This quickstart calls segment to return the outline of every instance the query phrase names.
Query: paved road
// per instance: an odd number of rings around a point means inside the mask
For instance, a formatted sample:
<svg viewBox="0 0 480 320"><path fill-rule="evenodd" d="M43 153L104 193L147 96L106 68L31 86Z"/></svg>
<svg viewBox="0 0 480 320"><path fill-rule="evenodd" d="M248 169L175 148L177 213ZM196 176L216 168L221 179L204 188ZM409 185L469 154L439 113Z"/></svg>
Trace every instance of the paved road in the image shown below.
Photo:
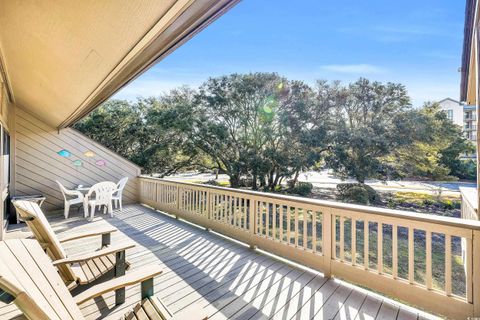
<svg viewBox="0 0 480 320"><path fill-rule="evenodd" d="M474 187L477 185L472 182L453 182L431 181L427 182L417 181L391 181L383 182L376 180L370 180L365 183L380 191L396 191L437 193L441 190L443 195L451 194L458 195L459 191L459 187ZM355 182L354 180L349 180L343 181L335 176L330 172L325 170L320 172L313 172L313 171L302 173L299 178L299 181L307 181L311 183L316 187L325 188L335 188L338 183ZM167 177L168 179L195 182L202 182L215 179L215 175L210 173L202 173L190 172ZM228 176L220 174L218 181L228 181Z"/></svg>

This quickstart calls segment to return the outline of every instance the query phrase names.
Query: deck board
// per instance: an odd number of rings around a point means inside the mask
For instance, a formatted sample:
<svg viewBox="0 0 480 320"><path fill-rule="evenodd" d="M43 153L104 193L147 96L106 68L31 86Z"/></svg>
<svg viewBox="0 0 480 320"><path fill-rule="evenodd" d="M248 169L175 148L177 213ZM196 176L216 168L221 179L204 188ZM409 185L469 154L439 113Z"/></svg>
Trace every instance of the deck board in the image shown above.
<svg viewBox="0 0 480 320"><path fill-rule="evenodd" d="M69 220L64 220L60 214L52 214L47 217L56 233L66 233L94 229L105 225L114 226L120 230L112 235L112 243L118 244L134 242L137 246L126 253L132 269L159 263L164 269L163 274L154 280L155 293L174 313L187 310L194 304L202 307L212 319L394 319L398 318L415 319L419 317L433 318L428 315L350 285L331 279L324 278L319 274L283 262L225 238L140 205L125 206L123 213L117 211L113 219L100 214L95 217L94 222L88 222L74 212ZM110 293L82 304L80 309L87 319L118 319L133 307L139 300L140 286L133 286L126 289L126 301L123 305L114 307L114 294ZM82 247L78 243L65 244L68 255L92 249L99 245L99 239L82 239ZM15 305L0 305L0 319L12 319L20 315ZM27 235L26 229L8 231L7 237L23 237Z"/></svg>

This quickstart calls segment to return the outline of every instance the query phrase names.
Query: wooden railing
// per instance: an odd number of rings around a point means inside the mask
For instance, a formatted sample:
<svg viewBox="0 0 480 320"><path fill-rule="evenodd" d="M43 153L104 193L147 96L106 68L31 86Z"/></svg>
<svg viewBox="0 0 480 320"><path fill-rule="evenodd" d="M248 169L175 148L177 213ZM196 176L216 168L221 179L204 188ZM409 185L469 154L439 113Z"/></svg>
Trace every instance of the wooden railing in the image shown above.
<svg viewBox="0 0 480 320"><path fill-rule="evenodd" d="M408 212L266 193L178 182L146 177L140 177L140 198L142 203L241 241L323 272L327 276L335 276L370 288L437 314L460 319L480 315L480 222Z"/></svg>
<svg viewBox="0 0 480 320"><path fill-rule="evenodd" d="M477 198L478 196L477 189L469 187L470 188L466 188L460 187L461 197L461 215L462 219L479 220L477 209L478 207L478 202Z"/></svg>

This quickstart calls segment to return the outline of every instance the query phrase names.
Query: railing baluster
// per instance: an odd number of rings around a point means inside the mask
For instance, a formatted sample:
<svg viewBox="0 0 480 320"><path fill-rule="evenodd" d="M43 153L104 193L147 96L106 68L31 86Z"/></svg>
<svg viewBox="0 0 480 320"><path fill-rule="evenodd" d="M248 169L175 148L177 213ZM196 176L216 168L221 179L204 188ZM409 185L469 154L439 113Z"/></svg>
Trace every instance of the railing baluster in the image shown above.
<svg viewBox="0 0 480 320"><path fill-rule="evenodd" d="M431 231L426 230L426 285L427 289L432 289L432 236Z"/></svg>
<svg viewBox="0 0 480 320"><path fill-rule="evenodd" d="M237 213L238 208L237 203L238 199L239 198L234 196L233 199L233 225L234 227L238 227L237 222L238 216L237 218L238 212Z"/></svg>
<svg viewBox="0 0 480 320"><path fill-rule="evenodd" d="M248 211L249 217L249 228L250 232L252 235L261 232L258 232L258 227L257 223L258 223L259 210L258 205L259 207L259 203L255 198L251 197L249 201L249 213ZM246 204L247 199L244 199L244 203L245 215L247 214L247 202ZM245 228L247 228L247 224L246 217L245 218Z"/></svg>
<svg viewBox="0 0 480 320"><path fill-rule="evenodd" d="M311 221L312 229L312 246L313 252L315 252L317 251L316 226L317 216L317 212L312 210L312 223Z"/></svg>
<svg viewBox="0 0 480 320"><path fill-rule="evenodd" d="M356 264L356 220L357 219L353 218L351 220L351 262L354 267Z"/></svg>
<svg viewBox="0 0 480 320"><path fill-rule="evenodd" d="M368 270L369 268L369 221L365 219L364 222L364 268Z"/></svg>
<svg viewBox="0 0 480 320"><path fill-rule="evenodd" d="M451 244L451 235L447 234L445 234L445 292L447 296L451 296L452 294L452 266L451 259L452 255Z"/></svg>
<svg viewBox="0 0 480 320"><path fill-rule="evenodd" d="M237 220L236 227L241 228L242 228L242 216L243 218L242 209L242 203L243 199L240 197L238 197L237 200Z"/></svg>
<svg viewBox="0 0 480 320"><path fill-rule="evenodd" d="M377 269L379 274L383 274L383 224L380 222L378 222L377 227Z"/></svg>
<svg viewBox="0 0 480 320"><path fill-rule="evenodd" d="M331 256L332 254L332 259L337 259L337 227L336 229L337 221L337 217L336 215L332 215L331 218L331 231L332 237L331 235L332 243L332 251Z"/></svg>
<svg viewBox="0 0 480 320"><path fill-rule="evenodd" d="M194 209L194 191L193 189L189 189L189 212L193 213Z"/></svg>
<svg viewBox="0 0 480 320"><path fill-rule="evenodd" d="M277 213L277 205L274 203L273 202L271 207L272 209L272 238L275 240L277 237L276 227Z"/></svg>
<svg viewBox="0 0 480 320"><path fill-rule="evenodd" d="M172 195L173 193L172 186L167 185L165 189L166 190L165 193L166 191L165 197L165 201L167 204L171 204L173 202Z"/></svg>
<svg viewBox="0 0 480 320"><path fill-rule="evenodd" d="M295 231L294 235L295 239L294 238L295 243L295 246L298 247L299 243L298 239L299 235L299 220L298 215L299 215L298 211L298 207L295 207L295 213L294 211L295 218L294 216L295 222Z"/></svg>
<svg viewBox="0 0 480 320"><path fill-rule="evenodd" d="M409 228L408 226L408 278L409 282L413 284L414 282L414 228L410 226Z"/></svg>
<svg viewBox="0 0 480 320"><path fill-rule="evenodd" d="M265 235L264 226L264 203L263 201L259 201L258 203L260 207L259 210L259 234Z"/></svg>
<svg viewBox="0 0 480 320"><path fill-rule="evenodd" d="M201 206L200 197L201 199L200 194L200 190L197 189L196 192L196 209L195 207L196 214L202 213L201 212Z"/></svg>
<svg viewBox="0 0 480 320"><path fill-rule="evenodd" d="M223 222L225 223L229 223L228 220L229 213L228 206L228 195L225 194L224 197L224 202L223 211L224 209L223 216Z"/></svg>
<svg viewBox="0 0 480 320"><path fill-rule="evenodd" d="M344 233L345 222L345 218L342 214L342 216L340 216L340 242L339 246L340 260L343 262L345 258L345 250L344 238L345 234Z"/></svg>
<svg viewBox="0 0 480 320"><path fill-rule="evenodd" d="M306 209L304 208L302 208L303 218L303 245L304 249L307 249L308 241L307 231L308 223L308 213Z"/></svg>
<svg viewBox="0 0 480 320"><path fill-rule="evenodd" d="M289 206L287 206L286 215L287 213L287 243L290 244L291 244L291 207Z"/></svg>
<svg viewBox="0 0 480 320"><path fill-rule="evenodd" d="M472 240L467 238L464 241L466 249L465 254L465 259L464 264L465 262L466 276L466 298L469 303L473 303L473 293L472 280L473 282L472 275Z"/></svg>
<svg viewBox="0 0 480 320"><path fill-rule="evenodd" d="M284 226L283 219L283 212L284 206L279 204L278 206L279 212L279 240L283 242L284 241L283 234L283 224Z"/></svg>
<svg viewBox="0 0 480 320"><path fill-rule="evenodd" d="M270 203L266 202L265 203L266 216L265 227L265 234L268 238L270 234L270 229L269 231L270 225Z"/></svg>
<svg viewBox="0 0 480 320"><path fill-rule="evenodd" d="M392 276L395 280L398 276L398 229L397 225L393 224L392 227Z"/></svg>

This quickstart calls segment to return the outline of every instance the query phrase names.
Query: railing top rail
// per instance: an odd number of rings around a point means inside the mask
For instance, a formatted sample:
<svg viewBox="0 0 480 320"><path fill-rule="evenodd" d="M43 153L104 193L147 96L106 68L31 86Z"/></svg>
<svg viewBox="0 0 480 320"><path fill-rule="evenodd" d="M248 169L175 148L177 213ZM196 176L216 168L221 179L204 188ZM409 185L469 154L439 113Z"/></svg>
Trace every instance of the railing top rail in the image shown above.
<svg viewBox="0 0 480 320"><path fill-rule="evenodd" d="M480 221L438 216L420 213L399 210L367 206L323 200L276 194L255 191L214 186L184 182L141 175L139 178L157 181L207 189L229 192L233 192L258 197L289 201L298 203L318 206L326 208L338 209L363 213L372 214L390 217L400 218L437 224L439 225L463 228L474 230L480 230Z"/></svg>

